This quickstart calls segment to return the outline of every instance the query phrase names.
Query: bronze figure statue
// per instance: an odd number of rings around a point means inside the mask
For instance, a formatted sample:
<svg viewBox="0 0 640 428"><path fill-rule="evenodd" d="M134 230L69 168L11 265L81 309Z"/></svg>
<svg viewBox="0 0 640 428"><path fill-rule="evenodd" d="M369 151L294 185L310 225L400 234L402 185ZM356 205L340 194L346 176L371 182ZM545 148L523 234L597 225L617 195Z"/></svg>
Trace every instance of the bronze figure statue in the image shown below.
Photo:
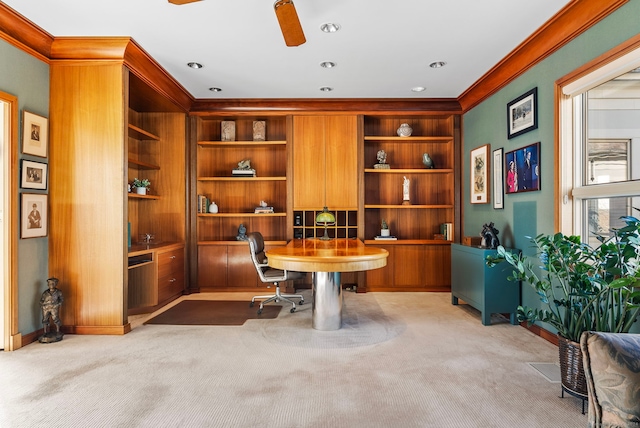
<svg viewBox="0 0 640 428"><path fill-rule="evenodd" d="M42 309L44 333L38 340L42 343L47 343L56 342L62 340L63 334L61 331L61 323L59 315L60 308L64 300L62 292L57 287L59 281L58 278L52 277L47 280L48 289L43 292L40 300L40 304ZM56 328L55 333L50 331L50 323L52 320Z"/></svg>

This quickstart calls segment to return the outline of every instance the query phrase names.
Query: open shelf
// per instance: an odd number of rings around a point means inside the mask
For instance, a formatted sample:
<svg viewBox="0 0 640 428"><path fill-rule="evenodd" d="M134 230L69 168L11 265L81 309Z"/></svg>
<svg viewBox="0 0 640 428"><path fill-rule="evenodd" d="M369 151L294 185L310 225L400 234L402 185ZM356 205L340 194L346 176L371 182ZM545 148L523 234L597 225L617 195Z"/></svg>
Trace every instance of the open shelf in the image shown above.
<svg viewBox="0 0 640 428"><path fill-rule="evenodd" d="M453 136L411 136L407 137L393 136L376 136L368 135L364 137L364 141L403 141L408 143L423 142L448 143L453 140Z"/></svg>
<svg viewBox="0 0 640 428"><path fill-rule="evenodd" d="M139 169L140 170L159 170L160 168L159 166L145 162L137 160L132 158L128 158L128 164L129 168Z"/></svg>
<svg viewBox="0 0 640 428"><path fill-rule="evenodd" d="M249 213L243 212L241 213L198 213L197 216L200 217L286 217L286 213L282 212L268 213Z"/></svg>
<svg viewBox="0 0 640 428"><path fill-rule="evenodd" d="M284 140L278 140L274 141L199 141L197 146L204 147L243 147L260 146L281 145L285 145L288 143Z"/></svg>
<svg viewBox="0 0 640 428"><path fill-rule="evenodd" d="M131 199L141 199L152 200L156 200L160 199L160 197L156 195L140 195L136 193L128 193L128 198Z"/></svg>
<svg viewBox="0 0 640 428"><path fill-rule="evenodd" d="M129 123L128 128L128 133L130 137L139 140L151 140L160 141L160 137L157 136L143 129Z"/></svg>
<svg viewBox="0 0 640 428"><path fill-rule="evenodd" d="M217 176L215 177L198 177L196 180L205 182L206 181L230 182L237 181L286 181L287 177L247 177L225 176L221 177Z"/></svg>

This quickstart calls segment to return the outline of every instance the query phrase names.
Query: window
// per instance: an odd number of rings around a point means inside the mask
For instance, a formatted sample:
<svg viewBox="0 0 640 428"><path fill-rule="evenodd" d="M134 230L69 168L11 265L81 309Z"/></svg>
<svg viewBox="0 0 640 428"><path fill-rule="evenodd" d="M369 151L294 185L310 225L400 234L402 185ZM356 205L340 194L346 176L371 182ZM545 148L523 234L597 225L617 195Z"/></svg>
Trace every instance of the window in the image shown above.
<svg viewBox="0 0 640 428"><path fill-rule="evenodd" d="M610 234L611 229L625 225L619 218L625 216L640 216L640 49L636 49L602 66L595 67L576 79L559 84L563 90L560 96L560 143L557 151L560 167L558 188L561 198L558 229L564 233L581 235L584 241L592 245L598 245L597 236Z"/></svg>

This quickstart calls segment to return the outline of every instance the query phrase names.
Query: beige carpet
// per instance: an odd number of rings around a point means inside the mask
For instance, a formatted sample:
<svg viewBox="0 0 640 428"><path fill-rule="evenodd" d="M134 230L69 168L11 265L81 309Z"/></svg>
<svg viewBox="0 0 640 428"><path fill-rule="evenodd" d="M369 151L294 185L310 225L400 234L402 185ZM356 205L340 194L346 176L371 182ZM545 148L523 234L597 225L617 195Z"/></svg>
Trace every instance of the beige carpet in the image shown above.
<svg viewBox="0 0 640 428"><path fill-rule="evenodd" d="M322 333L311 328L311 299L296 312L282 311L276 320L249 320L242 326L197 326L143 325L144 319L138 319L132 332L123 336L89 336L67 335L62 342L50 344L33 343L17 351L0 353L0 426L4 428L23 427L436 427L586 427L587 417L581 414L581 402L573 397L560 398L560 385L550 382L528 363L557 363L557 347L497 316L495 326L482 326L479 312L465 305L451 306L448 293L377 293L357 294L346 292L342 330ZM233 295L189 295L189 298L217 298L221 300L238 300Z"/></svg>

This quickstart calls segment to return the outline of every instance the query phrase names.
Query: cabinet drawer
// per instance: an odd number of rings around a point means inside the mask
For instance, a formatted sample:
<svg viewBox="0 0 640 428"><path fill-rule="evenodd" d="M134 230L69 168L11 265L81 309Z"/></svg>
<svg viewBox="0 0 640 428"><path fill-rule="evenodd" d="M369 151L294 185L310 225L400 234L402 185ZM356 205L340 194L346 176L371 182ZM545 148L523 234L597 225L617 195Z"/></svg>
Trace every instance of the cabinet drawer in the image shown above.
<svg viewBox="0 0 640 428"><path fill-rule="evenodd" d="M184 249L181 248L163 253L158 254L158 276L159 278L175 274L179 272L184 274Z"/></svg>
<svg viewBox="0 0 640 428"><path fill-rule="evenodd" d="M171 275L164 276L158 278L158 299L159 303L177 294L181 294L184 288L184 274L182 271Z"/></svg>

